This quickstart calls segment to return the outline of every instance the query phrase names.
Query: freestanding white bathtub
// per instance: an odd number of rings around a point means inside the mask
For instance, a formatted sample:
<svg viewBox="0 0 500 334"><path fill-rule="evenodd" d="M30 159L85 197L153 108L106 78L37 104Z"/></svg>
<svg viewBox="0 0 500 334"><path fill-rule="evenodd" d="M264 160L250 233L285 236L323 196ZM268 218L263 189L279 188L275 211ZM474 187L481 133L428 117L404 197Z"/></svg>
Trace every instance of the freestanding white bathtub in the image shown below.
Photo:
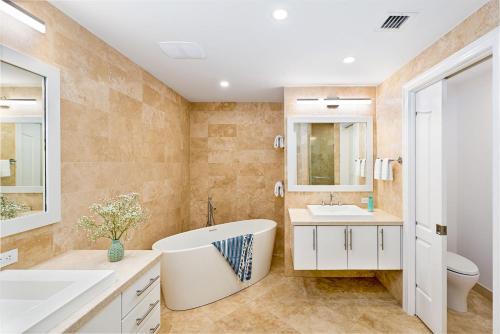
<svg viewBox="0 0 500 334"><path fill-rule="evenodd" d="M270 270L277 222L264 219L254 219L234 222L207 227L178 234L157 241L151 248L162 252L161 267L161 283L163 296L167 307L173 310L185 310L205 305L233 294L257 282L266 276ZM252 272L251 280L243 283L238 278L224 258L212 244L212 242L250 233L254 234Z"/></svg>

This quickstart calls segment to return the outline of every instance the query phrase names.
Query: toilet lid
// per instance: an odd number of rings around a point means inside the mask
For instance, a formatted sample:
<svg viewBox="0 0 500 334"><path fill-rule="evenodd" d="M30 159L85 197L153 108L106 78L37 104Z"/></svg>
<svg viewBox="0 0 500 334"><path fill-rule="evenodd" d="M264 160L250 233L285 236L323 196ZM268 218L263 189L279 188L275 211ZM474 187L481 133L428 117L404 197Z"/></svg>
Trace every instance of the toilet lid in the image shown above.
<svg viewBox="0 0 500 334"><path fill-rule="evenodd" d="M478 275L479 271L478 267L470 260L464 257L452 252L447 252L447 269L460 274L469 275Z"/></svg>

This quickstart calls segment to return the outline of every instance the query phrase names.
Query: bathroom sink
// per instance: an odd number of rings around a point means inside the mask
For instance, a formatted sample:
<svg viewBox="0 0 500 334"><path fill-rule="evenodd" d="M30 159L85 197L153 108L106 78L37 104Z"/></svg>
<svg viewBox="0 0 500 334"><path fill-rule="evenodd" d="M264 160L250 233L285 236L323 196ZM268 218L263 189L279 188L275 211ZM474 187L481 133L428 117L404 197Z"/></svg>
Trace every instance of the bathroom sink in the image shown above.
<svg viewBox="0 0 500 334"><path fill-rule="evenodd" d="M366 219L372 217L372 213L355 205L308 205L307 207L310 213L315 217L331 218L348 219Z"/></svg>
<svg viewBox="0 0 500 334"><path fill-rule="evenodd" d="M13 332L17 333L29 331L34 332L47 332L110 286L114 279L113 271L109 270L6 270L0 272L0 332L5 333Z"/></svg>

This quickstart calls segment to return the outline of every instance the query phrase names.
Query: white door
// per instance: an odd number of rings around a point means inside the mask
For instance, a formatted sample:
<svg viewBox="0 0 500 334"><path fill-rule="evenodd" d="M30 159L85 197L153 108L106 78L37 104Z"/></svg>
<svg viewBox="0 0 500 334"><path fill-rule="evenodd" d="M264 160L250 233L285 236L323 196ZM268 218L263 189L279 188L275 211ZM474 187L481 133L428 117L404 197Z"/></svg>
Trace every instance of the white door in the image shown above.
<svg viewBox="0 0 500 334"><path fill-rule="evenodd" d="M377 226L348 226L348 269L377 269Z"/></svg>
<svg viewBox="0 0 500 334"><path fill-rule="evenodd" d="M316 226L294 226L293 255L293 262L295 270L312 270L316 269L316 251L317 247L316 230Z"/></svg>
<svg viewBox="0 0 500 334"><path fill-rule="evenodd" d="M347 230L346 226L317 226L317 269L324 270L332 270L347 269Z"/></svg>
<svg viewBox="0 0 500 334"><path fill-rule="evenodd" d="M396 270L401 269L401 226L378 226L378 252L379 256L378 261L378 268L381 270Z"/></svg>
<svg viewBox="0 0 500 334"><path fill-rule="evenodd" d="M445 100L445 82L441 81L421 91L416 94L416 225L416 314L434 333L446 333L447 317L446 279L447 280L445 263L446 237L437 234L437 226L446 224L443 218L443 189L442 166L442 112Z"/></svg>
<svg viewBox="0 0 500 334"><path fill-rule="evenodd" d="M16 126L16 186L42 186L42 143L41 124L37 123L18 123Z"/></svg>

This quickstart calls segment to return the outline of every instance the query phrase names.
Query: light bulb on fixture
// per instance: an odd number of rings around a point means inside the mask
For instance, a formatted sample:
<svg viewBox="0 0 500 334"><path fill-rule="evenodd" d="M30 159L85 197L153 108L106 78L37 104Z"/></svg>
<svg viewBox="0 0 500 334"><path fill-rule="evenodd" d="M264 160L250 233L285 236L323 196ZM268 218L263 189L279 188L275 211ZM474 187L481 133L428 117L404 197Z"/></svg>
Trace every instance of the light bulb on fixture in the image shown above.
<svg viewBox="0 0 500 334"><path fill-rule="evenodd" d="M224 80L219 82L220 86L220 87L225 88L229 87L229 82Z"/></svg>

